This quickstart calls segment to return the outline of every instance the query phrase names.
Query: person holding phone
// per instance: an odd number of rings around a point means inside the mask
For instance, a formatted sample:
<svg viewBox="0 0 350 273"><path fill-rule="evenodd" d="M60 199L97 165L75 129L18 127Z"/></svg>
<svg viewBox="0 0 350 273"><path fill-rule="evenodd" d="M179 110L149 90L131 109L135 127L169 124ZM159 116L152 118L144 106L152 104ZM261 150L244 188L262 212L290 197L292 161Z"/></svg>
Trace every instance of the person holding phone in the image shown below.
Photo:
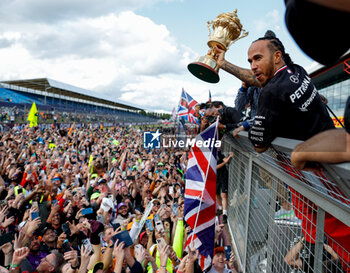
<svg viewBox="0 0 350 273"><path fill-rule="evenodd" d="M57 249L57 239L55 229L50 224L46 223L41 232L42 240L40 247L40 250L48 254L53 250Z"/></svg>
<svg viewBox="0 0 350 273"><path fill-rule="evenodd" d="M61 224L61 219L60 208L59 204L55 204L55 205L51 207L51 211L49 216L47 220L47 223L51 224L51 225L54 229L56 234L58 235L58 234L62 233Z"/></svg>

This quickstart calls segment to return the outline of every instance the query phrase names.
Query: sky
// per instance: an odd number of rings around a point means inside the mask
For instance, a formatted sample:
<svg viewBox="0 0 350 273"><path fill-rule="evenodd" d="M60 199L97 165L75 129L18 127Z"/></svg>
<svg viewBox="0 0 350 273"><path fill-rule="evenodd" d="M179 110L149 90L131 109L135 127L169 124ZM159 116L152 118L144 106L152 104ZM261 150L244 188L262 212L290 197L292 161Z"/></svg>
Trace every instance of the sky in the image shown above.
<svg viewBox="0 0 350 273"><path fill-rule="evenodd" d="M273 30L283 43L294 62L308 68L315 63L300 50L287 31L284 21L284 13L285 9L283 0L219 0L215 1L201 0L15 0L0 0L0 81L23 79L49 78L82 88L94 91L113 101L121 101L135 105L149 111L169 112L178 105L182 88L199 102L207 102L210 89L213 100L222 100L226 105L234 106L234 99L241 82L233 76L223 71L219 71L220 81L216 84L207 83L196 78L187 70L187 65L206 53L209 49L207 43L209 34L206 22L211 21L222 12L231 12L236 9L244 29L248 31L249 35L233 44L226 53L226 60L242 67L249 68L247 60L247 50L252 42L263 35L267 29Z"/></svg>

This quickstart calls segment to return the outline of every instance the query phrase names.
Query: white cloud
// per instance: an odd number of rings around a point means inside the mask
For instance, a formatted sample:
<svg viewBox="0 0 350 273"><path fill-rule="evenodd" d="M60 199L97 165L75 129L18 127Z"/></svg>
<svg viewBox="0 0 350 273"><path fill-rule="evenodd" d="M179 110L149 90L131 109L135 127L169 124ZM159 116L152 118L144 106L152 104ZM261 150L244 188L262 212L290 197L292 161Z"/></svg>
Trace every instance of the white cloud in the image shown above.
<svg viewBox="0 0 350 273"><path fill-rule="evenodd" d="M157 2L161 2L165 0L105 0L101 1L91 0L2 0L0 3L0 22L6 23L31 22L37 22L47 24L52 24L67 20L74 20L78 18L95 18L110 13L116 13L127 10L134 10L146 6L150 6Z"/></svg>
<svg viewBox="0 0 350 273"><path fill-rule="evenodd" d="M269 12L262 18L258 20L254 21L254 25L257 32L260 32L265 31L268 29L275 30L277 31L281 29L282 17L282 16L278 10L274 9Z"/></svg>
<svg viewBox="0 0 350 273"><path fill-rule="evenodd" d="M3 65L0 69L0 76L2 80L44 77L48 77L87 89L91 89L109 96L113 100L120 98L150 108L157 93L151 90L162 92L168 88L173 76L187 73L186 65L193 59L195 54L188 48L178 43L171 35L165 26L156 24L148 18L140 16L131 11L127 11L116 14L110 14L93 19L87 18L64 22L60 24L45 25L34 23L28 25L21 31L16 27L0 37L0 56ZM150 99L133 99L137 94L146 94ZM164 104L166 96L162 100L161 109L169 110L170 106Z"/></svg>
<svg viewBox="0 0 350 273"><path fill-rule="evenodd" d="M234 93L237 88L228 88L224 91L215 89L223 87L220 85L210 86L206 83L195 79L187 70L187 64L194 60L197 54L187 47L183 45L173 37L166 26L157 24L148 18L136 14L135 10L140 6L149 5L155 2L172 0L128 1L107 0L100 8L100 3L94 0L54 0L50 1L36 0L5 0L0 3L0 58L2 62L0 69L0 80L28 79L46 77L100 93L114 101L121 100L138 105L149 110L171 111L173 107L177 106L182 88L189 92L193 98L200 102L208 101L208 91L211 87L213 100L221 100L228 105L234 105ZM10 17L9 10L16 10L16 14ZM114 5L117 1L119 6Z"/></svg>

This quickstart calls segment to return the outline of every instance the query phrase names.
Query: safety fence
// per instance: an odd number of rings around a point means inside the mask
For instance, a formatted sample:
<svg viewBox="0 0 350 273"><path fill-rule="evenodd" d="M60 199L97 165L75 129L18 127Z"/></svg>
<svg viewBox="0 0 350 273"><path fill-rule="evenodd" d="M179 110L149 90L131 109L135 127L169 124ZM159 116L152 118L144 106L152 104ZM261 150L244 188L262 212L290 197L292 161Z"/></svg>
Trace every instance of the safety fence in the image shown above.
<svg viewBox="0 0 350 273"><path fill-rule="evenodd" d="M257 154L249 141L246 133L241 133L240 138L236 139L228 135L223 138L222 150L226 157L231 151L235 154L227 167L229 172L228 207L228 222L237 256L243 272L350 272L350 167L350 163L338 164L324 164L317 166L317 170L308 172L298 170L290 163L290 154L299 141L277 138L268 151L262 154Z"/></svg>

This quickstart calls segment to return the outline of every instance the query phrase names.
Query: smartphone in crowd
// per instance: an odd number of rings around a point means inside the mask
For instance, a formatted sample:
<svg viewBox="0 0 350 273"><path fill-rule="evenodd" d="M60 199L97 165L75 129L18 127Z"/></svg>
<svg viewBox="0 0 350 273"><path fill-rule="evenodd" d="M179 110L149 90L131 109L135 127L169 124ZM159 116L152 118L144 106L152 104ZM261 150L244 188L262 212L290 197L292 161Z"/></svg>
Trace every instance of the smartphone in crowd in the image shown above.
<svg viewBox="0 0 350 273"><path fill-rule="evenodd" d="M91 243L89 239L87 238L83 240L82 241L83 246L84 244L85 250L86 248L89 253L91 250L91 256L94 252L94 251Z"/></svg>
<svg viewBox="0 0 350 273"><path fill-rule="evenodd" d="M156 221L155 222L155 227L159 233L162 233L164 231L164 227L162 221L158 220Z"/></svg>
<svg viewBox="0 0 350 273"><path fill-rule="evenodd" d="M178 210L177 212L178 206L177 202L176 204L175 202L172 206L172 210L173 214L177 216L178 214Z"/></svg>
<svg viewBox="0 0 350 273"><path fill-rule="evenodd" d="M81 212L82 215L86 215L94 213L93 212L93 210L90 206L89 208L83 209Z"/></svg>
<svg viewBox="0 0 350 273"><path fill-rule="evenodd" d="M36 212L31 212L31 216L32 220L37 219L35 218L39 218L39 212L35 211Z"/></svg>
<svg viewBox="0 0 350 273"><path fill-rule="evenodd" d="M226 259L227 260L229 261L230 260L231 252L231 246L227 245L228 246L224 246L225 253Z"/></svg>
<svg viewBox="0 0 350 273"><path fill-rule="evenodd" d="M64 223L64 225L63 223L61 227L63 231L67 236L69 236L71 235L70 227L69 229L69 224L68 223Z"/></svg>
<svg viewBox="0 0 350 273"><path fill-rule="evenodd" d="M129 247L133 245L133 242L130 236L128 231L126 230L125 230L116 234L111 238L113 242L112 246L110 247L114 247L115 242L118 240L119 244L122 242L125 242L124 248Z"/></svg>
<svg viewBox="0 0 350 273"><path fill-rule="evenodd" d="M146 222L146 226L152 233L154 230L153 224L151 219L147 219Z"/></svg>
<svg viewBox="0 0 350 273"><path fill-rule="evenodd" d="M170 186L169 189L169 195L172 195L174 193L174 189L173 186Z"/></svg>
<svg viewBox="0 0 350 273"><path fill-rule="evenodd" d="M157 214L155 214L153 220L156 221L160 221L159 215Z"/></svg>
<svg viewBox="0 0 350 273"><path fill-rule="evenodd" d="M71 249L68 239L67 239L63 242L62 247L62 249L64 253L67 252L71 251Z"/></svg>

